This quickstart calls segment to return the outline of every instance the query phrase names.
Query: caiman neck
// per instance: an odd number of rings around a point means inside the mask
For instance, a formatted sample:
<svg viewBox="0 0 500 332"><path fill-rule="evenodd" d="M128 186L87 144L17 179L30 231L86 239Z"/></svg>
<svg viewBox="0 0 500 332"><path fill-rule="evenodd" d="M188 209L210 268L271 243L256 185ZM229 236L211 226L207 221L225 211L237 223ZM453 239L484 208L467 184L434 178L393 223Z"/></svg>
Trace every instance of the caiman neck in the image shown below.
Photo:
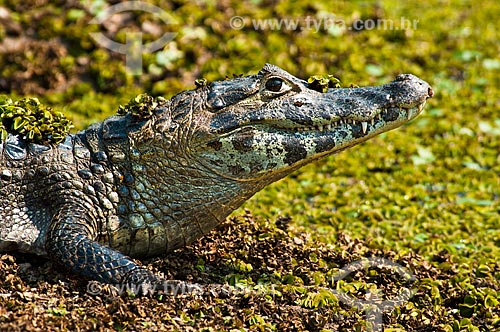
<svg viewBox="0 0 500 332"><path fill-rule="evenodd" d="M231 213L264 186L252 186L220 177L186 158L180 158L176 152L176 158L172 158L170 151L152 144L145 148L132 150L131 159L131 168L134 182L127 184L125 201L134 202L127 207L127 215L142 214L162 223L166 230L168 239L167 250L178 248L190 243L211 230L219 224Z"/></svg>

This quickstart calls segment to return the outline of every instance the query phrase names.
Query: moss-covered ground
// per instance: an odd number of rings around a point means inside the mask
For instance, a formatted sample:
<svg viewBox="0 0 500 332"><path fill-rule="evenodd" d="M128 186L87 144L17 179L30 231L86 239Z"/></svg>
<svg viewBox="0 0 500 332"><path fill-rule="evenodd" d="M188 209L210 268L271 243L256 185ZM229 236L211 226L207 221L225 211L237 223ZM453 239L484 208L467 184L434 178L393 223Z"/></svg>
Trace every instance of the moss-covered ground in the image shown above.
<svg viewBox="0 0 500 332"><path fill-rule="evenodd" d="M360 303L376 302L374 295L384 302L401 295L403 289L411 290L399 304L389 306L382 315L385 331L500 331L500 22L500 5L494 0L478 2L460 0L416 2L390 1L208 1L150 1L166 11L164 18L138 11L117 16L100 25L88 23L106 8L105 1L28 1L0 0L0 92L16 100L25 96L36 97L51 107L66 114L80 129L117 111L117 107L142 92L169 97L182 90L195 87L196 79L216 80L235 74L256 73L265 62L273 63L300 77L328 74L340 78L343 86L380 84L392 80L398 73L413 73L431 83L435 92L423 115L402 128L380 136L361 145L308 166L259 193L222 226L192 246L164 258L147 261L151 269L168 277L207 284L235 286L237 291L221 296L131 298L126 296L116 297L104 286L96 296L87 291L87 282L59 271L47 261L21 255L0 255L0 330L183 330L369 331L372 318L340 296L345 293ZM132 31L142 31L144 41L153 41L168 31L177 35L158 52L143 55L142 76L132 76L126 70L124 56L99 47L89 34L101 31L122 44ZM381 257L395 265L387 267L375 261L341 279L342 268L367 257ZM263 25L265 19L289 19L301 23L295 29L284 22L279 30ZM414 276L411 280L393 268L401 265ZM379 27L370 25L379 20Z"/></svg>

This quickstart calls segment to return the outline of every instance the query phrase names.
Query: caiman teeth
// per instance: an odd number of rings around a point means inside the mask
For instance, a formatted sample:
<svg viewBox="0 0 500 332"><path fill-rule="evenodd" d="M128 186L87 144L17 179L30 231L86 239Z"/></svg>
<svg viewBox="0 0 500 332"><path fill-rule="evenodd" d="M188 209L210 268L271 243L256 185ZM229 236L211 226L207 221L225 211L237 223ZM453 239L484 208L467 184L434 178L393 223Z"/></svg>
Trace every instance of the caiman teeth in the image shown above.
<svg viewBox="0 0 500 332"><path fill-rule="evenodd" d="M348 125L353 126L360 125L362 133L366 135L370 124L374 128L376 121L383 120L383 115L389 112L389 109L383 108L380 112L369 119L364 120L358 120L346 118L342 119L335 120L334 122L326 124L321 124L299 127L295 128L297 132L315 131L319 132L330 131L338 126L343 126ZM406 110L406 119L410 120L417 112L413 112L411 108L400 107L400 113ZM424 106L423 104L418 105L418 114L421 112Z"/></svg>
<svg viewBox="0 0 500 332"><path fill-rule="evenodd" d="M368 122L361 122L362 126L363 135L364 134L366 134L368 124L366 123Z"/></svg>

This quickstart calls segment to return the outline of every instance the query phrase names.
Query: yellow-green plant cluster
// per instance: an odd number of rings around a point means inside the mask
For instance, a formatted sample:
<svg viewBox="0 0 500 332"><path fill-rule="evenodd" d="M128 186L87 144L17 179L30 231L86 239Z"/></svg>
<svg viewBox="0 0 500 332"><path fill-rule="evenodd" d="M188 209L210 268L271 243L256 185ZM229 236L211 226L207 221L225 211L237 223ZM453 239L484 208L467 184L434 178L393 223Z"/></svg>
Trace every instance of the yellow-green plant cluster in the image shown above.
<svg viewBox="0 0 500 332"><path fill-rule="evenodd" d="M58 143L64 140L65 137L73 126L71 122L62 113L54 111L52 108L44 105L36 98L24 98L14 102L13 100L3 94L0 98L0 134L1 140L6 140L8 133L18 134L23 136L28 142L43 143Z"/></svg>
<svg viewBox="0 0 500 332"><path fill-rule="evenodd" d="M157 106L163 101L165 101L165 99L161 97L154 97L145 93L144 94L140 94L131 99L126 105L120 105L118 109L118 115L132 114L133 116L146 119L152 116Z"/></svg>
<svg viewBox="0 0 500 332"><path fill-rule="evenodd" d="M332 75L328 74L329 75L316 75L309 77L307 81L309 85L310 88L320 92L325 93L330 88L340 88L341 84L340 80Z"/></svg>

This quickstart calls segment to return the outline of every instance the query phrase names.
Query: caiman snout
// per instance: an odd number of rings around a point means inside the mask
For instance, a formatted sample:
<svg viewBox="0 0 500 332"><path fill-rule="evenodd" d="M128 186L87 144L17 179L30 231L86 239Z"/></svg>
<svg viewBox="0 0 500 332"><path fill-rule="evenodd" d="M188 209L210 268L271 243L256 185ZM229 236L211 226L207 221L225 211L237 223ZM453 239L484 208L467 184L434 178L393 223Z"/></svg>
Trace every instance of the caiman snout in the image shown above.
<svg viewBox="0 0 500 332"><path fill-rule="evenodd" d="M434 96L434 92L430 85L426 82L415 76L411 74L399 74L394 81L396 82L409 81L408 83L413 86L417 86L419 85L422 87L418 90L423 90L427 89L427 93L426 100L427 98L431 98Z"/></svg>

